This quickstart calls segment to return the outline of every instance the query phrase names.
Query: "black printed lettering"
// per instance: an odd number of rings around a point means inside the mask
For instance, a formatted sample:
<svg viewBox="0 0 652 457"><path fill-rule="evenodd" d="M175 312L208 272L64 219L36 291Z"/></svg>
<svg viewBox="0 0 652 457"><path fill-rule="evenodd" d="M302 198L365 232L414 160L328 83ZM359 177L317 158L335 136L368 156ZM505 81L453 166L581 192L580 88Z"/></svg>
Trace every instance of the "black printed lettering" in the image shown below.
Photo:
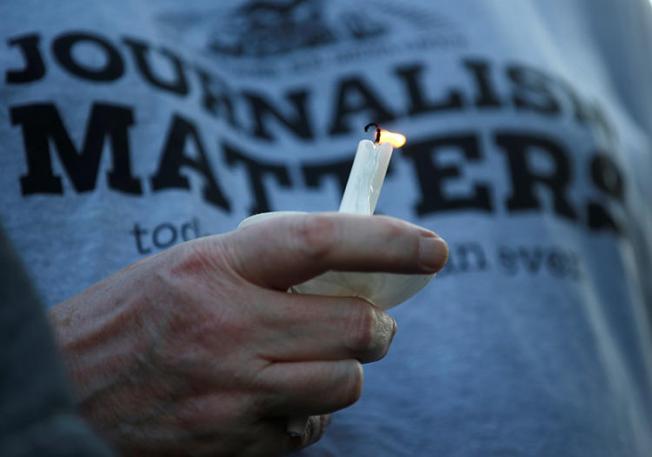
<svg viewBox="0 0 652 457"><path fill-rule="evenodd" d="M512 98L514 104L519 110L530 111L546 115L558 115L561 109L560 104L554 94L552 80L544 73L533 68L522 66L509 66L506 71L509 79L513 84L512 88L513 92Z"/></svg>
<svg viewBox="0 0 652 457"><path fill-rule="evenodd" d="M569 251L565 251L555 247L553 247L550 251L546 259L546 270L553 276L560 278L569 278L575 280L581 279L581 272L579 258L576 253Z"/></svg>
<svg viewBox="0 0 652 457"><path fill-rule="evenodd" d="M189 93L189 89L184 67L181 60L176 54L169 50L164 48L157 49L155 55L162 57L167 63L167 67L172 71L172 77L165 79L163 78L153 70L150 51L152 51L151 47L145 42L131 38L124 38L123 41L130 49L135 60L137 69L146 82L158 89L180 96L184 96Z"/></svg>
<svg viewBox="0 0 652 457"><path fill-rule="evenodd" d="M98 36L86 33L77 32L64 34L56 38L52 44L52 50L57 60L62 67L73 75L83 79L99 82L108 82L117 80L124 74L124 65L123 60L117 49L108 41ZM73 48L83 43L90 44L105 55L105 64L96 69L93 65L77 61Z"/></svg>
<svg viewBox="0 0 652 457"><path fill-rule="evenodd" d="M566 81L561 79L556 79L557 86L567 95L571 105L574 119L578 124L585 125L593 125L598 127L602 132L608 142L613 143L615 135L615 131L610 121L600 106L597 102L583 99L572 85Z"/></svg>
<svg viewBox="0 0 652 457"><path fill-rule="evenodd" d="M426 99L426 89L424 85L424 66L419 64L404 67L400 67L395 71L404 84L409 103L408 114L414 115L459 109L463 108L463 101L461 92L456 89L449 89L441 100L430 100Z"/></svg>
<svg viewBox="0 0 652 457"><path fill-rule="evenodd" d="M340 191L340 198L344 191L353 162L352 158L339 161L311 164L302 166L302 172L307 188L319 188L323 180L328 178L335 179Z"/></svg>
<svg viewBox="0 0 652 457"><path fill-rule="evenodd" d="M335 135L343 134L358 130L372 120L379 123L386 122L393 120L394 116L388 107L384 105L381 99L377 98L370 86L360 77L354 76L342 80L338 82L336 90L335 103L329 130L330 134ZM350 121L353 116L357 117L358 122L355 125Z"/></svg>
<svg viewBox="0 0 652 457"><path fill-rule="evenodd" d="M223 147L226 163L232 168L238 165L242 165L246 170L249 182L249 186L253 195L254 203L250 209L250 213L254 214L271 211L268 194L267 190L264 183L264 179L267 175L271 177L281 186L287 188L291 187L290 175L285 166L261 161L255 160L247 156L241 151L230 145L224 143Z"/></svg>
<svg viewBox="0 0 652 457"><path fill-rule="evenodd" d="M436 212L467 209L472 209L490 212L492 208L490 196L490 187L485 184L471 184L468 194L460 196L449 196L445 191L445 185L448 180L462 176L463 164L442 166L436 162L437 155L446 150L452 150L460 152L464 160L473 161L481 160L481 152L477 135L472 133L458 135L438 137L424 141L408 143L402 154L411 161L417 176L421 193L421 197L416 206L417 214L421 216Z"/></svg>
<svg viewBox="0 0 652 457"><path fill-rule="evenodd" d="M202 108L211 115L217 118L224 118L233 128L241 129L237 119L233 101L235 97L226 82L209 73L200 67L195 68L200 80L201 96Z"/></svg>
<svg viewBox="0 0 652 457"><path fill-rule="evenodd" d="M544 263L544 252L542 248L538 247L528 249L521 247L517 249L518 256L523 267L526 271L533 274L538 273L541 269Z"/></svg>
<svg viewBox="0 0 652 457"><path fill-rule="evenodd" d="M309 92L304 90L292 91L284 93L284 97L289 103L291 108L289 114L284 113L270 102L262 93L250 91L246 91L242 94L248 105L251 116L254 122L253 133L256 137L272 141L276 139L276 135L273 134L268 124L269 118L274 119L288 130L299 138L305 140L312 139L314 136L310 114L307 107Z"/></svg>
<svg viewBox="0 0 652 457"><path fill-rule="evenodd" d="M625 195L624 180L621 172L618 167L608 154L602 153L597 153L591 160L590 167L591 177L592 181L596 187L614 202L623 204ZM588 203L587 212L589 228L597 230L605 229L620 233L621 224L604 203L593 200Z"/></svg>
<svg viewBox="0 0 652 457"><path fill-rule="evenodd" d="M137 252L141 255L149 254L155 249L161 250L166 249L178 242L191 240L201 236L199 219L195 217L191 219L180 223L176 222L163 222L156 225L151 229L143 228L139 223L135 223L129 233L133 235Z"/></svg>
<svg viewBox="0 0 652 457"><path fill-rule="evenodd" d="M568 97L572 108L575 121L581 124L585 124L591 120L589 107L579 95L571 84L564 80L558 79L557 83L560 88Z"/></svg>
<svg viewBox="0 0 652 457"><path fill-rule="evenodd" d="M497 247L497 261L503 272L511 276L521 275L536 276L547 274L556 278L578 280L582 277L581 267L579 257L575 252L556 246L546 246L534 245L530 246L520 245L513 246L501 245Z"/></svg>
<svg viewBox="0 0 652 457"><path fill-rule="evenodd" d="M612 125L610 120L601 107L597 102L593 102L588 109L589 109L591 121L593 124L598 126L602 131L608 141L612 144L617 138L617 131Z"/></svg>
<svg viewBox="0 0 652 457"><path fill-rule="evenodd" d="M199 221L197 218L193 218L191 221L183 223L180 228L180 234L183 241L187 241L198 238L201 236Z"/></svg>
<svg viewBox="0 0 652 457"><path fill-rule="evenodd" d="M134 224L133 228L130 232L134 237L138 253L142 255L151 253L151 249L144 246L143 241L143 236L147 236L148 232L147 230L141 228L138 224Z"/></svg>
<svg viewBox="0 0 652 457"><path fill-rule="evenodd" d="M152 190L157 191L171 189L190 189L190 180L180 172L184 168L192 170L200 175L203 181L202 197L209 203L226 211L230 211L230 204L223 193L213 172L198 132L196 126L190 121L178 115L174 115L166 138L160 163L156 172L151 178ZM186 146L188 142L192 143L196 152L196 158L189 157Z"/></svg>
<svg viewBox="0 0 652 457"><path fill-rule="evenodd" d="M449 258L446 265L439 276L446 276L450 274L470 273L487 271L490 267L486 252L482 245L476 242L471 241L467 242L458 242L452 243L449 247Z"/></svg>
<svg viewBox="0 0 652 457"><path fill-rule="evenodd" d="M494 108L501 107L501 101L492 80L490 63L485 60L480 60L468 59L463 61L463 65L469 72L473 80L476 89L476 93L474 101L475 106L481 108Z"/></svg>
<svg viewBox="0 0 652 457"><path fill-rule="evenodd" d="M571 164L566 151L556 142L549 138L532 134L524 134L520 132L498 132L495 137L496 144L501 147L508 160L512 189L512 194L508 197L507 206L511 212L542 210L542 204L537 196L538 188L547 188L553 198L553 206L555 213L569 220L576 220L577 216L575 211L568 201L568 189L571 183L572 176ZM553 170L548 173L533 169L531 155L539 154L544 158L551 162Z"/></svg>
<svg viewBox="0 0 652 457"><path fill-rule="evenodd" d="M165 249L171 246L176 243L178 234L176 228L170 223L164 223L159 225L153 230L152 234L152 238L154 246L159 249Z"/></svg>
<svg viewBox="0 0 652 457"><path fill-rule="evenodd" d="M112 159L112 170L107 172L108 186L112 189L131 194L142 194L141 181L132 175L128 134L130 126L134 123L131 108L121 106L96 103L92 107L86 130L82 150L77 149L70 138L56 107L52 104L37 104L14 107L10 111L12 125L21 127L25 149L28 173L20 178L22 195L41 194L63 194L61 177L53 173L51 147L55 148L64 169L76 192L87 192L95 189L101 156L105 143L109 142Z"/></svg>
<svg viewBox="0 0 652 457"><path fill-rule="evenodd" d="M8 70L6 73L6 82L9 84L19 84L30 83L42 79L45 75L46 69L40 49L40 36L36 34L31 34L7 40L9 46L18 48L22 55L24 62L23 68L19 70Z"/></svg>

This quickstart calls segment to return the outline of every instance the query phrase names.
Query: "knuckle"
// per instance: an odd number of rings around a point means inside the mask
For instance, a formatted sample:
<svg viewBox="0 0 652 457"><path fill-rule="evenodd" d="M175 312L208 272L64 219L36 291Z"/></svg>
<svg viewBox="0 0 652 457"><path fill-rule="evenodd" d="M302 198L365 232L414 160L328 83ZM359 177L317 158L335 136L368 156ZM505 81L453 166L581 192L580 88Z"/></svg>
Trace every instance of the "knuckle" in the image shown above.
<svg viewBox="0 0 652 457"><path fill-rule="evenodd" d="M402 220L387 216L376 216L380 222L381 220L386 234L389 238L395 238L400 236L405 235L408 224Z"/></svg>
<svg viewBox="0 0 652 457"><path fill-rule="evenodd" d="M362 393L363 379L364 378L362 365L356 360L351 360L349 369L347 371L348 375L345 383L343 383L345 387L343 394L342 408L347 407L357 402L360 398Z"/></svg>
<svg viewBox="0 0 652 457"><path fill-rule="evenodd" d="M374 348L376 321L376 316L372 307L366 304L362 304L357 307L354 316L351 320L352 328L350 334L351 342L350 340L351 349L357 352L367 352Z"/></svg>
<svg viewBox="0 0 652 457"><path fill-rule="evenodd" d="M364 361L374 361L380 359L387 353L393 332L393 320L384 314L382 311L378 310L368 303L362 303L357 309L355 316L352 320L352 330L350 333L350 348Z"/></svg>
<svg viewBox="0 0 652 457"><path fill-rule="evenodd" d="M184 243L176 247L177 249L173 257L173 264L171 268L172 273L182 276L192 274L197 274L211 269L215 267L215 260L221 256L215 255L214 249L207 243L202 240L192 240L194 241Z"/></svg>
<svg viewBox="0 0 652 457"><path fill-rule="evenodd" d="M391 247L386 250L386 255L392 259L392 263L406 268L410 268L418 257L419 243L419 237L415 231L411 228L409 224L403 221L392 218L386 217L384 229L386 238L392 241Z"/></svg>
<svg viewBox="0 0 652 457"><path fill-rule="evenodd" d="M310 258L317 259L321 259L327 256L337 244L337 225L332 219L327 216L321 215L309 215L302 218L295 226L292 235L297 244L298 249L305 255Z"/></svg>

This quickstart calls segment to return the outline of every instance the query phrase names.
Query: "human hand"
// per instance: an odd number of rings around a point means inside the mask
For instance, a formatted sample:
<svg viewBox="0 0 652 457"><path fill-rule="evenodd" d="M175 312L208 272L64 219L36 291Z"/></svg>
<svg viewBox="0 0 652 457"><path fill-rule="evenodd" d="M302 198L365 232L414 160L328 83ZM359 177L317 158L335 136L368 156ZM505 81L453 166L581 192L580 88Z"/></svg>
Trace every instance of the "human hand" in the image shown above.
<svg viewBox="0 0 652 457"><path fill-rule="evenodd" d="M396 219L328 213L278 217L222 235L202 238L175 247L132 265L50 310L50 316L76 389L83 416L121 452L127 455L215 455L265 456L280 455L318 440L323 430L326 414L348 406L359 398L362 384L361 363L374 361L384 357L395 331L395 322L385 313L361 299L287 294L286 289L328 270L375 271L424 274L439 270L447 260L446 244L429 231ZM286 433L287 419L296 416L312 416L305 437L293 438Z"/></svg>

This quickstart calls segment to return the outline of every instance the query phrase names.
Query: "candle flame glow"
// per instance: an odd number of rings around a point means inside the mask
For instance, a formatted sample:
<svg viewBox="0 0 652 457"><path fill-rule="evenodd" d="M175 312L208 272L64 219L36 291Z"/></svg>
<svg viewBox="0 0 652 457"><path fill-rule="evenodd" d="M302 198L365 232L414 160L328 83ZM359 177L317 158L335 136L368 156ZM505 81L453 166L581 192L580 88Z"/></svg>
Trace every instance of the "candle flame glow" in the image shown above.
<svg viewBox="0 0 652 457"><path fill-rule="evenodd" d="M381 129L378 142L380 144L384 143L388 143L394 148L400 148L405 145L406 141L406 137L400 133L392 132L387 130Z"/></svg>

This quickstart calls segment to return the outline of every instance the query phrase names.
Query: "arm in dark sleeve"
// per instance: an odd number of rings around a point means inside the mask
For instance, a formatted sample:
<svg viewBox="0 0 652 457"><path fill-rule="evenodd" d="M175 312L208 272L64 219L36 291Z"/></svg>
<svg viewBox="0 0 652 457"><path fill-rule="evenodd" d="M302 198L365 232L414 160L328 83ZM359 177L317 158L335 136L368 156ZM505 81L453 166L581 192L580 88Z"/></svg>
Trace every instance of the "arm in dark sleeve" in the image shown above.
<svg viewBox="0 0 652 457"><path fill-rule="evenodd" d="M0 455L5 457L32 456L46 457L51 456L110 456L108 449L90 430L83 420L75 412L72 399L67 387L64 370L57 356L52 336L43 310L4 234L0 230Z"/></svg>

